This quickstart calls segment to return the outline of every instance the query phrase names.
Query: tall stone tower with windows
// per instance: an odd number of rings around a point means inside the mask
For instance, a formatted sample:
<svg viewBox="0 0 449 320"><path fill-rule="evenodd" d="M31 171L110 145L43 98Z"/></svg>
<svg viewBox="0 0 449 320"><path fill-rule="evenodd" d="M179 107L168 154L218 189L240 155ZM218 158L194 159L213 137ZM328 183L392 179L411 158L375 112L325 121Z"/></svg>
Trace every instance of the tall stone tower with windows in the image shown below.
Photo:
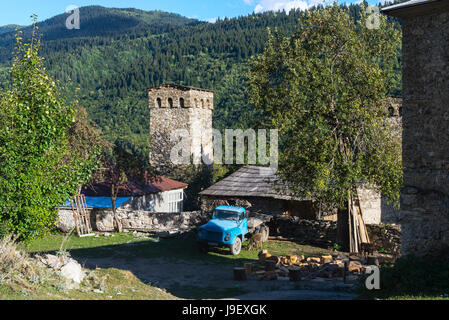
<svg viewBox="0 0 449 320"><path fill-rule="evenodd" d="M154 171L158 174L182 181L190 184L197 179L198 172L210 171L211 166L204 163L201 159L211 160L213 156L212 139L212 114L214 106L214 91L173 84L164 84L148 90L150 114L150 163ZM178 158L182 153L189 163L173 163L173 157ZM180 149L180 141L185 141L186 138L189 143Z"/></svg>

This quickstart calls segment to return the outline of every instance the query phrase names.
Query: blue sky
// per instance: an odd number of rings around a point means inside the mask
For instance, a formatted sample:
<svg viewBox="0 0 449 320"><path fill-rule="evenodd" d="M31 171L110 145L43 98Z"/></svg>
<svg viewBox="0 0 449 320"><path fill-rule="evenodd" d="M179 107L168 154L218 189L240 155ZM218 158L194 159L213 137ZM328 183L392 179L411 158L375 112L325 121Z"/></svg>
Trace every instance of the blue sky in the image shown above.
<svg viewBox="0 0 449 320"><path fill-rule="evenodd" d="M31 14L38 14L40 21L50 18L58 14L64 13L65 9L71 5L75 5L79 7L90 5L99 5L107 7L127 8L131 7L146 10L161 10L169 12L179 13L184 16L207 21L213 21L218 17L233 17L271 10L276 11L280 9L303 8L317 3L324 0L161 0L67 0L47 0L39 2L35 0L0 0L0 26L10 24L29 25ZM354 0L346 0L338 2L359 2ZM379 0L369 0L370 3L376 4Z"/></svg>

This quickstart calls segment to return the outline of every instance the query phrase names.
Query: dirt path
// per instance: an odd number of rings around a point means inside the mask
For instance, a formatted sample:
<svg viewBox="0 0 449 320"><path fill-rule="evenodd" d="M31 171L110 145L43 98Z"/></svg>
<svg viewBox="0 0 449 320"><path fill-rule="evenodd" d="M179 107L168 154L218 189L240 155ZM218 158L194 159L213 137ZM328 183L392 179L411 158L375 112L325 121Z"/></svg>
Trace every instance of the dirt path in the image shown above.
<svg viewBox="0 0 449 320"><path fill-rule="evenodd" d="M319 279L298 285L289 281L280 280L274 281L260 281L253 279L243 282L237 282L233 280L232 265L222 265L193 260L189 261L166 258L139 258L131 255L127 257L122 255L104 258L78 258L79 263L90 269L101 268L116 268L130 271L144 282L160 288L182 298L196 298L193 294L189 294L189 290L202 293L211 295L203 298L236 297L232 299L252 300L257 299L266 300L333 299L352 299L356 296L347 292L347 286L334 281L326 281Z"/></svg>

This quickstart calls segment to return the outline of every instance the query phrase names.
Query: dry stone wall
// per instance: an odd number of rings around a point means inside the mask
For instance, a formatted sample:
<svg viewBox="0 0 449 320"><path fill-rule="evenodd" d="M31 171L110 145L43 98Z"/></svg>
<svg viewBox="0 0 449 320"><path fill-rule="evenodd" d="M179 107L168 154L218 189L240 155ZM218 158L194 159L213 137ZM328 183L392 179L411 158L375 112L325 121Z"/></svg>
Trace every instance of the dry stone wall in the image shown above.
<svg viewBox="0 0 449 320"><path fill-rule="evenodd" d="M144 211L124 209L118 209L117 211L119 218L123 224L123 228L127 230L133 230L153 232L176 231L186 231L198 226L206 223L210 218L210 214L199 212L167 213L153 213L148 211ZM110 232L114 231L113 218L113 213L112 209L97 209L88 209L92 226L95 231L104 232ZM62 208L58 210L59 214L59 219L57 223L57 228L66 233L70 232L76 227L71 209Z"/></svg>
<svg viewBox="0 0 449 320"><path fill-rule="evenodd" d="M175 232L180 231L187 231L195 227L206 223L210 217L207 215L200 212L167 213L153 213L145 211L121 210L117 210L118 216L123 226L124 230L134 230L146 232L166 232L171 231ZM95 222L96 229L101 232L109 232L114 231L113 220L113 214L112 210L106 210L94 210Z"/></svg>
<svg viewBox="0 0 449 320"><path fill-rule="evenodd" d="M306 220L295 217L276 217L268 223L270 230L270 235L275 236L280 236L305 245L311 245L330 248L336 243L337 231L337 223L332 221L314 220ZM381 224L379 225L367 225L367 229L372 243L377 251L386 252L399 256L401 249L401 228L397 225L391 225Z"/></svg>

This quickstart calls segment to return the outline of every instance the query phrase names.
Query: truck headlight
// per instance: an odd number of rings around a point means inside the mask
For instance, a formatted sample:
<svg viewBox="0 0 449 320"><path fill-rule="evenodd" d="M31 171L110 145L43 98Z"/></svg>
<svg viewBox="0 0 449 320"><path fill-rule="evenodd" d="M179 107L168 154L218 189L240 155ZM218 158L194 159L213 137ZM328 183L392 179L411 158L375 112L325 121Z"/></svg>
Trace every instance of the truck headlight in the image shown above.
<svg viewBox="0 0 449 320"><path fill-rule="evenodd" d="M228 233L225 238L225 241L230 241L231 237L230 238L230 233Z"/></svg>

